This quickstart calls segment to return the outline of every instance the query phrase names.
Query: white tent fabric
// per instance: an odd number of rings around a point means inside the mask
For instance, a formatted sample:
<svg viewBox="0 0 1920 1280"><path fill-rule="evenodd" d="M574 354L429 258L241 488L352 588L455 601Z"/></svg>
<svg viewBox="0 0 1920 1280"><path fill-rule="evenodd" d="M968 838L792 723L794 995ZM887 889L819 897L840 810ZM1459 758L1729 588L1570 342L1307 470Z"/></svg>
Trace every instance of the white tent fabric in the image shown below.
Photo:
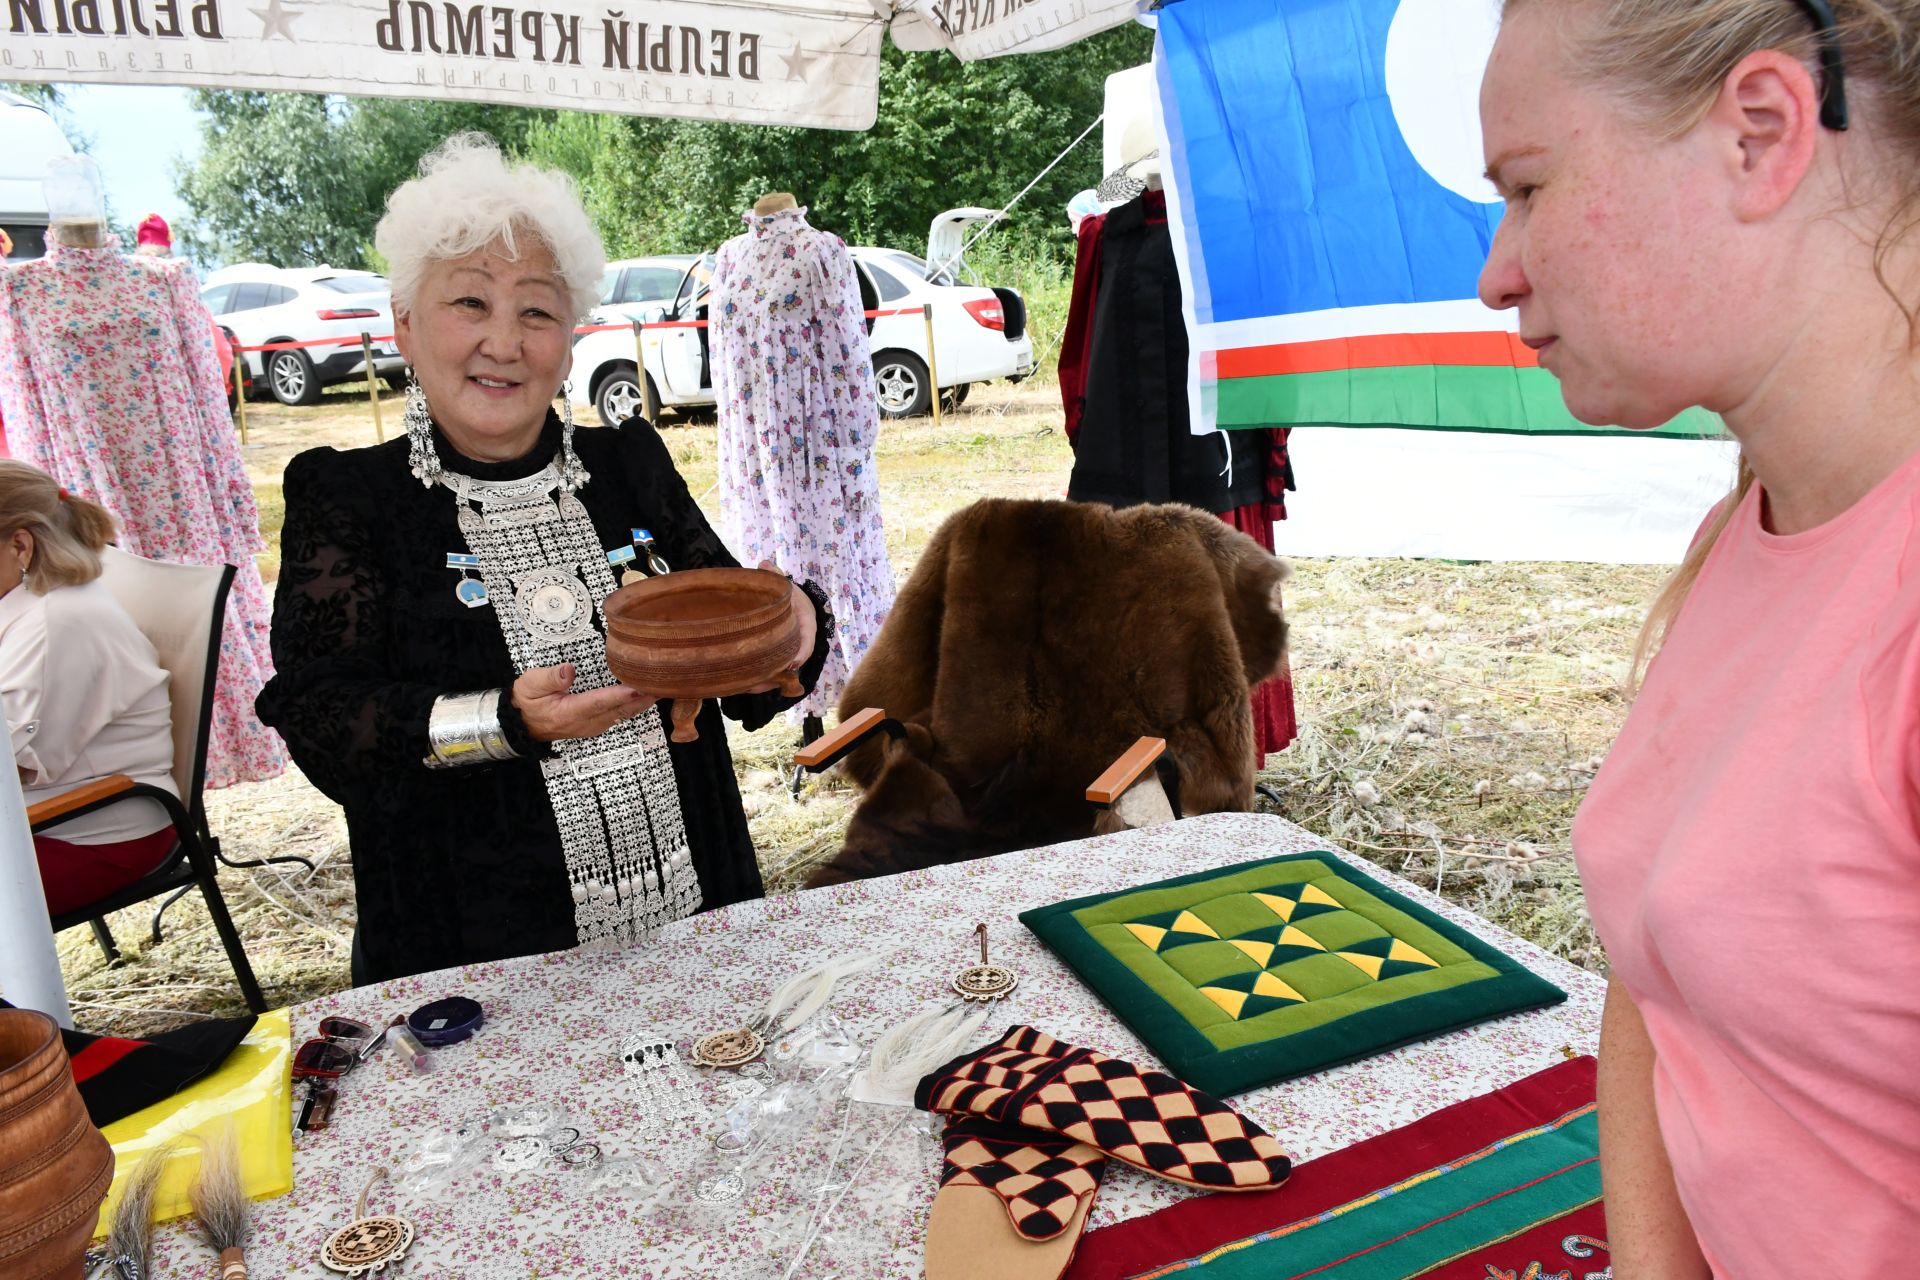
<svg viewBox="0 0 1920 1280"><path fill-rule="evenodd" d="M751 5L712 0L651 0L645 7L588 0L542 0L540 7L428 0L8 0L0 38L0 80L79 83L147 84L492 102L521 106L856 130L870 128L876 118L881 37L890 26L903 49L948 49L963 61L1056 48L1131 19L1138 0L905 0L795 0Z"/></svg>
<svg viewBox="0 0 1920 1280"><path fill-rule="evenodd" d="M1678 563L1705 514L1732 489L1738 452L1732 441L1618 437L1575 437L1332 427L1295 427L1288 448L1301 479L1301 491L1287 496L1289 519L1276 525L1276 546L1281 555L1417 557L1507 561L1570 561L1627 564Z"/></svg>

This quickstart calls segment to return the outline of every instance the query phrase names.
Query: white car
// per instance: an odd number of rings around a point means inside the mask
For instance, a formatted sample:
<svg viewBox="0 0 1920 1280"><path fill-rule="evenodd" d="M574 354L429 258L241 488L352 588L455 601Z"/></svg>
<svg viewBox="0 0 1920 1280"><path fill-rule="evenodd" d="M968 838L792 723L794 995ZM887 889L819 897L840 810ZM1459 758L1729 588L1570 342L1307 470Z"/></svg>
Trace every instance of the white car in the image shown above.
<svg viewBox="0 0 1920 1280"><path fill-rule="evenodd" d="M947 273L928 281L926 262L908 253L871 247L852 247L866 309L907 312L874 318L870 330L878 402L884 417L897 418L926 414L931 406L932 386L924 305L932 304L935 358L941 390L951 404L963 399L972 383L998 378L1024 379L1036 364L1023 299L1017 290L957 285ZM646 372L656 403L667 408L690 408L714 404L706 328L673 327L671 322L706 319L713 258L710 254L691 262L669 304L632 319L670 323L643 331ZM644 410L634 331L626 327L583 335L575 344L572 386L595 407L602 422L613 426ZM629 317L601 310L588 323L625 325Z"/></svg>
<svg viewBox="0 0 1920 1280"><path fill-rule="evenodd" d="M626 259L609 263L600 283L599 312L608 321L647 319L649 314L661 311L672 301L688 268L698 261L698 254L673 254Z"/></svg>
<svg viewBox="0 0 1920 1280"><path fill-rule="evenodd" d="M391 340L393 322L388 281L371 272L330 268L281 269L261 264L242 264L211 273L201 292L213 316L245 346L332 338L353 338L352 343L268 352L243 352L249 371L284 405L303 405L317 402L324 385L366 378L366 357L358 338L363 332L379 340L373 343L374 373L396 386L406 363Z"/></svg>

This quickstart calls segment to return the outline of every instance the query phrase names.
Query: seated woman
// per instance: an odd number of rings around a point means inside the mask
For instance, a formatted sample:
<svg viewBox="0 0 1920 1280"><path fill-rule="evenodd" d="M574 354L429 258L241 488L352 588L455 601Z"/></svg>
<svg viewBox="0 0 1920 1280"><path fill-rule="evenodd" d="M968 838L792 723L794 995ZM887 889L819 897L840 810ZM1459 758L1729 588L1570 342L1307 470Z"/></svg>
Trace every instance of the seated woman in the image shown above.
<svg viewBox="0 0 1920 1280"><path fill-rule="evenodd" d="M794 701L759 689L702 708L694 743L668 744L664 708L615 682L606 667L600 603L616 586L608 558L645 529L672 570L736 564L690 495L659 436L645 420L580 433L552 407L571 367L572 326L594 305L605 254L566 177L505 160L486 137L452 138L390 197L375 243L390 267L397 343L410 362L405 439L353 451L312 450L293 459L284 478L286 511L271 643L278 673L256 703L309 778L345 808L359 900L353 973L360 984L466 963L634 938L649 927L763 892L719 715L757 728ZM812 584L791 594L802 637L792 663L809 689L823 664L830 627L821 593Z"/></svg>
<svg viewBox="0 0 1920 1280"><path fill-rule="evenodd" d="M0 691L26 801L30 806L116 773L173 793L173 757L168 679L151 645L99 579L101 553L116 529L111 515L95 503L67 494L45 473L23 462L0 459ZM48 909L55 916L86 906L136 881L163 862L173 847L175 834L163 808L151 799L130 799L69 820L34 838Z"/></svg>

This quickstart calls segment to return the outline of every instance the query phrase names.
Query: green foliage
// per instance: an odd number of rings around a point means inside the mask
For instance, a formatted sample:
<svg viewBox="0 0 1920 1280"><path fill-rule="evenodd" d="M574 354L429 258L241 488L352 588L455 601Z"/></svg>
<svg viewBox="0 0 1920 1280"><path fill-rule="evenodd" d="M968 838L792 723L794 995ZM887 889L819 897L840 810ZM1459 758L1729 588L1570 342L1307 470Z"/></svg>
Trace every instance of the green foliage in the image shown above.
<svg viewBox="0 0 1920 1280"><path fill-rule="evenodd" d="M0 89L14 93L49 109L60 105L63 97L61 86L53 83L27 82L0 82Z"/></svg>
<svg viewBox="0 0 1920 1280"><path fill-rule="evenodd" d="M194 98L203 115L203 154L177 178L194 225L183 229L200 261L262 260L281 265L327 262L340 267L370 266L371 236L389 191L416 172L419 158L447 136L471 128L492 134L511 152L573 175L612 257L710 248L739 231L741 212L768 190L790 190L812 209L812 221L852 241L923 252L930 219L949 206L1004 204L1100 114L1106 76L1149 56L1151 33L1132 25L1055 52L964 64L944 53L907 54L888 44L882 59L878 123L864 134L392 99L340 100L299 95L205 91ZM974 253L995 253L995 283L1006 283L1013 268L1060 272L1071 251L1063 204L1101 175L1097 132L1040 182Z"/></svg>
<svg viewBox="0 0 1920 1280"><path fill-rule="evenodd" d="M348 101L291 93L196 91L193 102L202 116L203 150L195 163L177 173L178 190L190 213L190 224L180 230L195 259L204 262L262 261L281 266L329 264L341 268L370 266L372 234L389 192L416 172L420 158L446 137L472 128L491 133L510 148L521 144L538 111L460 103L372 99Z"/></svg>

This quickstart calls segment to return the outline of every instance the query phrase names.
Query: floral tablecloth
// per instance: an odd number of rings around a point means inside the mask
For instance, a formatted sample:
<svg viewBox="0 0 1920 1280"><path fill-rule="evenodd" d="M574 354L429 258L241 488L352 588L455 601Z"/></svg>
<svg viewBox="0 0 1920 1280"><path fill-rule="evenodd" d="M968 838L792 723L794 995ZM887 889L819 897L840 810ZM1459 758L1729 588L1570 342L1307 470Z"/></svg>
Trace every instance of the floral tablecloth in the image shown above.
<svg viewBox="0 0 1920 1280"><path fill-rule="evenodd" d="M665 1139L647 1137L618 1057L622 1039L640 1031L672 1040L744 1022L785 979L833 957L878 950L884 962L842 982L830 1009L863 1042L940 1000L954 971L975 960L974 924L988 922L994 960L1020 973L1019 991L987 1026L995 1034L1017 1021L1103 1052L1158 1065L1139 1040L1014 918L1026 908L1253 859L1332 847L1306 830L1273 816L1213 815L1123 834L736 905L671 925L649 944L617 952L578 951L479 965L341 993L294 1009L296 1039L329 1013L382 1022L443 994L468 994L486 1006L487 1026L471 1042L434 1052L433 1072L416 1076L389 1051L345 1079L331 1129L296 1135L294 1191L260 1206L249 1258L253 1275L328 1278L318 1259L325 1237L351 1219L355 1199L375 1168L398 1164L424 1135L516 1103L558 1102L611 1159L640 1154L669 1169L711 1160L712 1121L729 1103L718 1079L698 1085L707 1114L678 1123ZM505 1175L486 1163L431 1196L377 1187L369 1212L402 1211L418 1228L415 1247L393 1275L501 1280L540 1277L913 1277L921 1274L920 1228L935 1188L939 1152L918 1112L864 1103L841 1108L831 1148L800 1161L834 1185L812 1194L836 1206L818 1232L816 1212L773 1172L732 1203L700 1204L692 1193L693 1174L661 1196L601 1188L577 1169ZM1348 853L1339 855L1494 944L1568 992L1565 1004L1471 1028L1237 1098L1236 1104L1272 1132L1300 1163L1597 1048L1603 981ZM1092 1214L1091 1229L1156 1210L1191 1193L1113 1162ZM211 1275L213 1256L178 1225L164 1230L155 1259L157 1276Z"/></svg>

